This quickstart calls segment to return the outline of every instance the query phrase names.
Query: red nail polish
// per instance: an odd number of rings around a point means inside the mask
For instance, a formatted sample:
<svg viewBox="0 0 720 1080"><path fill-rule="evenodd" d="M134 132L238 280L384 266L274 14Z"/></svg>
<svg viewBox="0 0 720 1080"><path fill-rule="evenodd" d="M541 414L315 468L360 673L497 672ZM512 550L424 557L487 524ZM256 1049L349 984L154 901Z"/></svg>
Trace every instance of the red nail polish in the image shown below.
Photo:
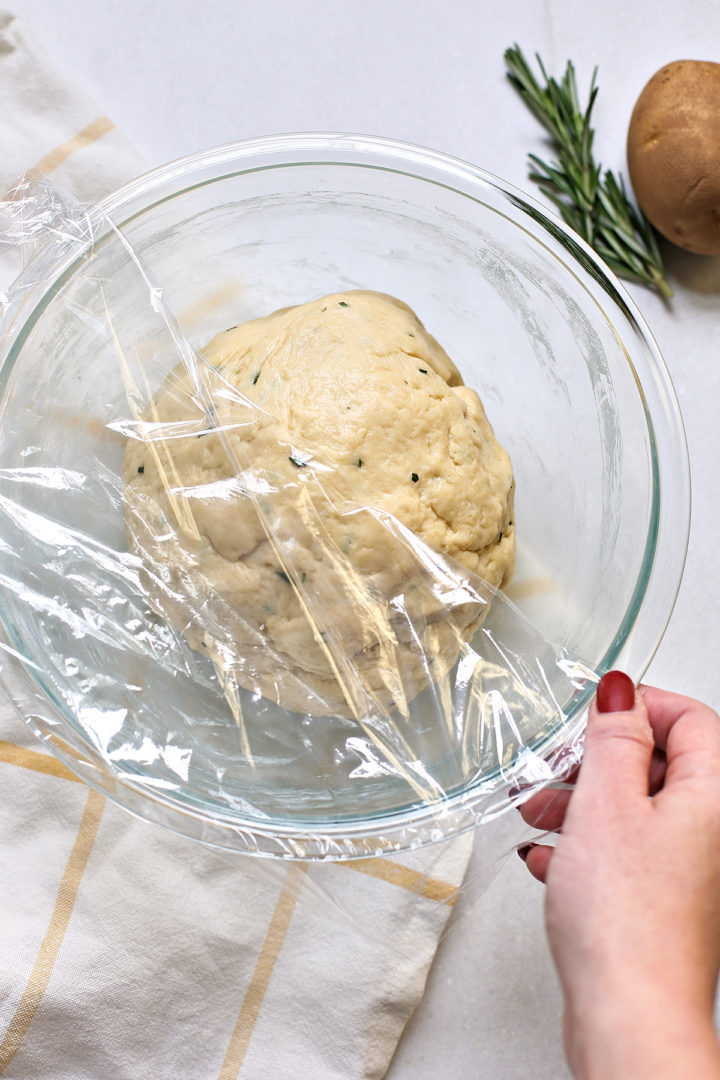
<svg viewBox="0 0 720 1080"><path fill-rule="evenodd" d="M597 695L596 699L598 712L605 713L632 710L635 700L635 690L633 682L623 671L614 670L607 673L600 679L597 689Z"/></svg>

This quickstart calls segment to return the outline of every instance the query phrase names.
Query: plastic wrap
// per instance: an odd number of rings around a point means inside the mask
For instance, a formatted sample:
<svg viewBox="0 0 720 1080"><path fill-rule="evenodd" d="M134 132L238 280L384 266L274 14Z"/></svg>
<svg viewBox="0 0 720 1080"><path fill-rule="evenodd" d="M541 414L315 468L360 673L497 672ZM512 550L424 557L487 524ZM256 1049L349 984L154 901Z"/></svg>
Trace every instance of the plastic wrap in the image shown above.
<svg viewBox="0 0 720 1080"><path fill-rule="evenodd" d="M562 780L576 765L595 674L584 662L548 641L497 588L421 540L386 509L348 498L333 463L314 445L297 445L286 423L239 391L187 336L153 272L108 213L71 205L44 184L25 181L3 201L2 240L35 255L3 302L3 381L0 435L0 583L4 682L28 723L75 772L137 814L216 844L249 853L303 859L348 859L416 847L488 822L539 786ZM267 587L292 591L292 613L313 641L312 680L250 611L229 604L206 569L212 522L221 521L232 537L252 535L273 557L262 569ZM201 443L222 462L214 481L194 480L186 462ZM359 526L372 539L370 560L364 568L345 540ZM162 482L162 500L132 481L146 459ZM114 254L99 265L95 254L110 244ZM160 392L174 404L158 413ZM142 311L137 328L127 310Z"/></svg>

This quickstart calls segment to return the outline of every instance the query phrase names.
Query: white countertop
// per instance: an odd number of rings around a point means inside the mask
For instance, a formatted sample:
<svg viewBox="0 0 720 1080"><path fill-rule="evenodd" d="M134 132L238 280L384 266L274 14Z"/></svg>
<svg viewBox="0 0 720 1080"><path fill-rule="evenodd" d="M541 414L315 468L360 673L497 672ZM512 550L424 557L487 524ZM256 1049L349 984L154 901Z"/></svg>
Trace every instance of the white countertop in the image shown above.
<svg viewBox="0 0 720 1080"><path fill-rule="evenodd" d="M604 165L626 172L624 146L631 106L650 75L664 63L679 58L720 59L720 7L715 0L690 0L679 6L666 0L604 0L603 4L561 0L512 0L492 5L470 0L373 0L352 4L335 0L172 0L17 0L12 6L59 64L99 103L153 166L201 148L261 134L306 130L344 130L394 137L436 148L469 160L527 190L526 151L542 152L541 130L504 78L503 50L517 40L528 56L538 50L550 71L559 76L568 57L575 61L580 85L586 89L594 64L599 65L596 150ZM456 923L439 950L424 999L408 1027L390 1071L390 1080L433 1080L437 1077L555 1080L568 1075L560 1044L561 1002L542 927L543 888L531 880L517 858L510 857L489 889L473 903L472 888L458 906ZM694 511L686 574L672 619L647 680L719 704L720 589L715 549L720 530L717 439L720 396L720 257L702 259L675 250L666 254L676 298L668 306L643 288L629 288L656 337L671 372L685 418L693 471ZM481 871L482 843L477 844L475 871Z"/></svg>

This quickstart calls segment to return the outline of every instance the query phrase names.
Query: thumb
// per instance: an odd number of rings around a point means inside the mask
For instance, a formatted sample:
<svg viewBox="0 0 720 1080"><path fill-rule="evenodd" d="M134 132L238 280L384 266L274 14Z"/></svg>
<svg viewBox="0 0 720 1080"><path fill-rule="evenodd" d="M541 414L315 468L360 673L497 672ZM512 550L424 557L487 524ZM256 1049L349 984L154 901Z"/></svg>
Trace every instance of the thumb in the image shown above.
<svg viewBox="0 0 720 1080"><path fill-rule="evenodd" d="M636 693L631 679L621 671L611 671L602 677L598 685L595 701L590 709L585 738L583 760L576 788L577 793L594 794L613 801L637 795L647 796L649 792L649 772L654 743L654 739L642 695Z"/></svg>

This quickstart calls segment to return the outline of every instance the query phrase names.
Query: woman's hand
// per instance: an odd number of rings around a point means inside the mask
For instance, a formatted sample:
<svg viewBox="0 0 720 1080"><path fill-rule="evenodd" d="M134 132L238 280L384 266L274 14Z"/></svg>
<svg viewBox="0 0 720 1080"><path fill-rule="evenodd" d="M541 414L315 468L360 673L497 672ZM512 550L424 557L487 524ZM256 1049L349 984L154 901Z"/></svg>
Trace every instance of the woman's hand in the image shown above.
<svg viewBox="0 0 720 1080"><path fill-rule="evenodd" d="M643 686L636 695L629 677L613 671L602 678L589 716L583 762L572 791L543 791L529 799L520 810L526 822L544 830L562 830L555 848L535 844L521 851L531 873L547 884L546 921L550 945L565 995L565 1043L569 1062L577 1077L702 1080L720 1078L720 1050L711 1019L720 963L720 718L713 710L686 697Z"/></svg>

